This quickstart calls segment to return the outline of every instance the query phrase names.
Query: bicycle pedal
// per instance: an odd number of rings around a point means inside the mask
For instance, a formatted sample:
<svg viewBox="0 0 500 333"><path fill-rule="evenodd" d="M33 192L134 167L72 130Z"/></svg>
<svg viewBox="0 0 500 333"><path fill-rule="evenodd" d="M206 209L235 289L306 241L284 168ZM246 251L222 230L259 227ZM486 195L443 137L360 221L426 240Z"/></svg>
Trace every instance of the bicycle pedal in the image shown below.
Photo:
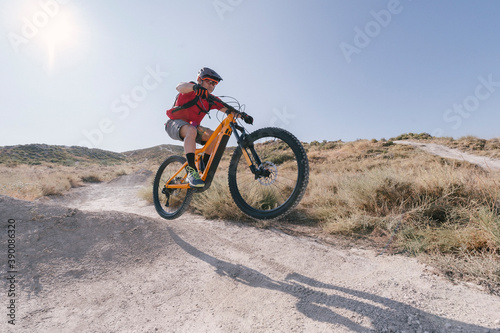
<svg viewBox="0 0 500 333"><path fill-rule="evenodd" d="M202 192L205 190L205 187L190 187L190 189L193 193L197 193Z"/></svg>

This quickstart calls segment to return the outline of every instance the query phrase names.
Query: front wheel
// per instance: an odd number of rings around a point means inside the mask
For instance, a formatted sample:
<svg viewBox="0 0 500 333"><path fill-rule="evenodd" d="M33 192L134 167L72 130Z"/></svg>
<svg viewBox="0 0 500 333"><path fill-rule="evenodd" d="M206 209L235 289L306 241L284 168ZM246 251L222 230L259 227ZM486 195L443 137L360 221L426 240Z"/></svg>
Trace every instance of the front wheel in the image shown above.
<svg viewBox="0 0 500 333"><path fill-rule="evenodd" d="M156 210L160 216L166 219L173 219L179 217L187 209L192 198L193 193L193 189L184 189L166 188L165 186L167 181L179 171L186 161L185 157L173 155L169 157L162 163L157 172L154 180L153 189L153 197ZM172 180L169 184L183 184L186 182L185 177L185 171L182 171L179 175Z"/></svg>
<svg viewBox="0 0 500 333"><path fill-rule="evenodd" d="M236 149L231 159L228 178L230 192L237 206L248 216L258 219L273 219L284 215L297 205L304 195L308 183L309 169L307 155L301 143L294 135L287 131L279 128L263 128L248 135L246 139L248 147L252 146L261 163L255 166L256 170L252 173L240 146ZM256 163L250 148L246 148L247 152L252 159Z"/></svg>

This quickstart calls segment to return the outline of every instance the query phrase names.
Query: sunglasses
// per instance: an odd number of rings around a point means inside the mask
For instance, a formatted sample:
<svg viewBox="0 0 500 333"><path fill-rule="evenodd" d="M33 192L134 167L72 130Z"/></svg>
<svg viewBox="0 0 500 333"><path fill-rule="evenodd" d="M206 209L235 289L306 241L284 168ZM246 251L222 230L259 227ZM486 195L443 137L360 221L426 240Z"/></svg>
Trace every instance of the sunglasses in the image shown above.
<svg viewBox="0 0 500 333"><path fill-rule="evenodd" d="M214 86L216 86L218 83L219 82L215 80L210 78L205 78L201 80L208 82L207 83Z"/></svg>

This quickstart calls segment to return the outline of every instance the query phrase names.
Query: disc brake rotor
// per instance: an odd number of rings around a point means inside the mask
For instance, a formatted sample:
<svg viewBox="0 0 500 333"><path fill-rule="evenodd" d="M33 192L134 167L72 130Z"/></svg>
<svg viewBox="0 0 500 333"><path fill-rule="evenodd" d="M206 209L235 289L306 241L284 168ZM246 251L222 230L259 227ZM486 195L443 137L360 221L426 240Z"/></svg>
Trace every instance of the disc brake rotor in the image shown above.
<svg viewBox="0 0 500 333"><path fill-rule="evenodd" d="M270 173L269 174L268 176L258 178L258 180L261 185L268 186L272 185L276 180L278 175L278 171L276 166L274 163L270 162L265 162L258 168L261 169L265 170Z"/></svg>

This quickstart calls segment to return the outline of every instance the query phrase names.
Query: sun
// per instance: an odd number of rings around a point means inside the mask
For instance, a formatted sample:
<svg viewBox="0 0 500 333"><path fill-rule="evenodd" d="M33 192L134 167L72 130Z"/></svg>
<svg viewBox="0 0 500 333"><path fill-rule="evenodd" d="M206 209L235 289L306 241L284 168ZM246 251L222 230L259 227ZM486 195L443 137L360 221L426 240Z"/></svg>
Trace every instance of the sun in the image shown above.
<svg viewBox="0 0 500 333"><path fill-rule="evenodd" d="M48 68L52 70L57 60L58 56L62 55L67 51L74 47L78 43L78 38L77 34L78 30L73 16L69 10L61 10L56 16L52 17L49 23L40 32L40 40L47 53L48 61Z"/></svg>
<svg viewBox="0 0 500 333"><path fill-rule="evenodd" d="M31 57L42 63L44 69L52 73L57 69L65 68L81 60L87 52L89 43L89 31L84 12L82 7L67 1L57 0L27 0L11 2L6 8L6 17L18 27L14 29L18 35L16 48L21 45Z"/></svg>
<svg viewBox="0 0 500 333"><path fill-rule="evenodd" d="M70 14L68 11L60 13L50 21L46 28L45 27L41 33L41 35L47 44L55 45L59 45L67 44L71 42L71 38L74 34L76 29Z"/></svg>

